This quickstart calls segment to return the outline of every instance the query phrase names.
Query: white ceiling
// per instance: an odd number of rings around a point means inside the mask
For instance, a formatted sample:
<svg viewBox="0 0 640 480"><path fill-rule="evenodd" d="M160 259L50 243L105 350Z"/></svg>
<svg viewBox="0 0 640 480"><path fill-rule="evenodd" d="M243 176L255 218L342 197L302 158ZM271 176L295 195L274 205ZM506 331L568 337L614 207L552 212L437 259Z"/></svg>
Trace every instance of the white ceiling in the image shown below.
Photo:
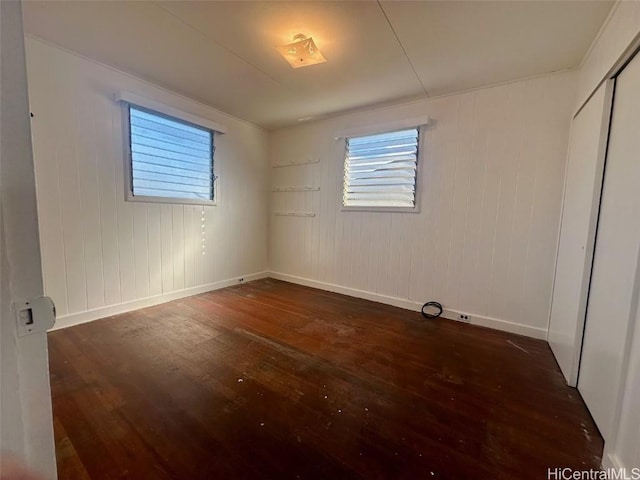
<svg viewBox="0 0 640 480"><path fill-rule="evenodd" d="M367 106L450 93L578 66L614 2L610 1L430 1L364 0L358 1L26 1L23 5L26 32L190 97L268 129L294 124L300 118L316 118ZM291 42L296 32L312 36L328 62L293 70L273 47Z"/></svg>

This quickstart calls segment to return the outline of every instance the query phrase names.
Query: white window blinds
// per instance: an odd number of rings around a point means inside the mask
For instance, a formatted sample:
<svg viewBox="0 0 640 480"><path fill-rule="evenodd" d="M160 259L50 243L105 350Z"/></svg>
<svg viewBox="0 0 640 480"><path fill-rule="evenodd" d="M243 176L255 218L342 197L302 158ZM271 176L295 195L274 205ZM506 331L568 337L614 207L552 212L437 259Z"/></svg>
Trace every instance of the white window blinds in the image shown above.
<svg viewBox="0 0 640 480"><path fill-rule="evenodd" d="M346 152L343 197L343 206L348 207L402 207L411 208L415 207L416 173L417 169L419 130L417 127L409 129L373 135L348 138L346 142Z"/></svg>
<svg viewBox="0 0 640 480"><path fill-rule="evenodd" d="M201 201L214 201L214 186L213 161L214 147L213 143L214 131L148 109L129 104L131 179L132 196L194 200Z"/></svg>

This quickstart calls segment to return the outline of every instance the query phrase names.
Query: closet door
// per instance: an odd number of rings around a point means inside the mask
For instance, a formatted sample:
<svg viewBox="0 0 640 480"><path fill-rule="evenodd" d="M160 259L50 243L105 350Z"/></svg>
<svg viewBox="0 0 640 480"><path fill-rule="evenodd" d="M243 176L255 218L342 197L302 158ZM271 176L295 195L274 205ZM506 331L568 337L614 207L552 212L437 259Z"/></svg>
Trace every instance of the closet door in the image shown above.
<svg viewBox="0 0 640 480"><path fill-rule="evenodd" d="M578 387L594 419L606 441L611 439L625 365L638 299L638 264L640 248L640 56L636 56L616 79L615 94L598 227L578 383Z"/></svg>
<svg viewBox="0 0 640 480"><path fill-rule="evenodd" d="M562 220L553 294L548 340L557 361L569 385L576 386L594 249L594 244L601 192L614 82L610 79L601 86L573 120L564 194Z"/></svg>

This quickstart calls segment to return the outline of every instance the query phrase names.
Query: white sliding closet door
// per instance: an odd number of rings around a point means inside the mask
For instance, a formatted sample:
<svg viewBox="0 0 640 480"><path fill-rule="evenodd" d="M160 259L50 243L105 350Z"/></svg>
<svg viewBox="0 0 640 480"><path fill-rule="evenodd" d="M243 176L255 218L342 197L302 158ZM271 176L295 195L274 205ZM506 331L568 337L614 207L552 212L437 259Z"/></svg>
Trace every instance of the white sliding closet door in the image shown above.
<svg viewBox="0 0 640 480"><path fill-rule="evenodd" d="M620 386L626 367L626 361L638 300L638 281L640 242L640 56L636 56L617 78L609 143L605 169L601 208L596 241L592 275L578 383L578 387L605 440L611 440L618 406Z"/></svg>
<svg viewBox="0 0 640 480"><path fill-rule="evenodd" d="M564 195L561 230L554 286L548 340L557 361L569 385L576 386L582 341L593 255L593 251L602 184L613 89L613 79L602 85L576 116L573 121Z"/></svg>

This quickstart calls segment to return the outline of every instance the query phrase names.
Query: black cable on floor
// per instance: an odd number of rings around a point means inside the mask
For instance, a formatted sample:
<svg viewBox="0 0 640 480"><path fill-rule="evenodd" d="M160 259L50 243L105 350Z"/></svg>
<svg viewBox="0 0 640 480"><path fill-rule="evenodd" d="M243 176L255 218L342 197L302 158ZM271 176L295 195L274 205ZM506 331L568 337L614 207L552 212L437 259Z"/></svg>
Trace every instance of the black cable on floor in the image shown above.
<svg viewBox="0 0 640 480"><path fill-rule="evenodd" d="M432 301L425 303L422 307L421 312L423 317L431 319L433 318L437 318L441 316L443 312L443 308L441 304L439 302ZM429 313L425 312L426 307L427 308L433 308L437 309L437 313Z"/></svg>

